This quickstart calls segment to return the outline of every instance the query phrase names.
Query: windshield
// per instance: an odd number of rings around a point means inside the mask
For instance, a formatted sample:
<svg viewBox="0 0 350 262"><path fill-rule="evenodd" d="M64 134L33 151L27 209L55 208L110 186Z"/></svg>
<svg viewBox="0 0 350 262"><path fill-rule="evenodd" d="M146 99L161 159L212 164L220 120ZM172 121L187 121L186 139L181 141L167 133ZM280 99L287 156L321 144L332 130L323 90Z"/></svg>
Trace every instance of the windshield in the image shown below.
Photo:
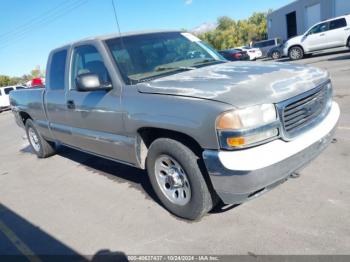
<svg viewBox="0 0 350 262"><path fill-rule="evenodd" d="M192 70L201 67L217 63L221 63L226 61L223 57L210 47L191 34L176 32L169 32L165 33L158 33L128 36L121 38L117 38L106 41L114 59L126 83L131 84L137 83L188 70Z"/></svg>

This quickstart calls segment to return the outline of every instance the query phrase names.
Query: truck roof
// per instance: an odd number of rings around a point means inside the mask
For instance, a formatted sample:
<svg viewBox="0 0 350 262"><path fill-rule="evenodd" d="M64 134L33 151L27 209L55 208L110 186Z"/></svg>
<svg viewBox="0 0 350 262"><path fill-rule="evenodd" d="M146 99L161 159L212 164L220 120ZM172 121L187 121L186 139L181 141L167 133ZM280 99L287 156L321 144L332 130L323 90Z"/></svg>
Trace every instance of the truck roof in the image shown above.
<svg viewBox="0 0 350 262"><path fill-rule="evenodd" d="M73 45L81 42L95 40L100 41L104 41L110 39L122 37L132 36L137 35L141 35L157 33L162 33L179 32L183 32L180 30L144 30L142 31L135 31L120 33L122 34L116 33L106 34L98 36L84 38L79 40L75 41L69 43L56 48L55 47L52 51Z"/></svg>

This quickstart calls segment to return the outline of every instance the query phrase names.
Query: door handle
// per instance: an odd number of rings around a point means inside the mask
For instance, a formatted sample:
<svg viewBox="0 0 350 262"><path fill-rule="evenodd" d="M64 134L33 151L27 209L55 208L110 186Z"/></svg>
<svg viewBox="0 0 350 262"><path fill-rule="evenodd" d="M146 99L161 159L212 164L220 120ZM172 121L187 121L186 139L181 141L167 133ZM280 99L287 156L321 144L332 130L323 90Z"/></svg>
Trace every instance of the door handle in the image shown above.
<svg viewBox="0 0 350 262"><path fill-rule="evenodd" d="M320 36L325 36L324 32L323 34L320 34Z"/></svg>
<svg viewBox="0 0 350 262"><path fill-rule="evenodd" d="M75 108L75 104L73 100L68 100L67 103L67 108L70 109L74 109Z"/></svg>
<svg viewBox="0 0 350 262"><path fill-rule="evenodd" d="M349 31L350 29L350 28L345 28L344 31Z"/></svg>

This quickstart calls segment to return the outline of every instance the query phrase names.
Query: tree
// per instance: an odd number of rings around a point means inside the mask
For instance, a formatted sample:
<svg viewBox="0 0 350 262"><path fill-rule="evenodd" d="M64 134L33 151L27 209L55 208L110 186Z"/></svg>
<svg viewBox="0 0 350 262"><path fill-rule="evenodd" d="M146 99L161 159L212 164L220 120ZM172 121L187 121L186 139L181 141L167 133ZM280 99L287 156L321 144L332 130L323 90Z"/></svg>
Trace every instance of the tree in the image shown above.
<svg viewBox="0 0 350 262"><path fill-rule="evenodd" d="M10 77L5 75L0 75L0 86L8 86L10 83Z"/></svg>
<svg viewBox="0 0 350 262"><path fill-rule="evenodd" d="M232 19L226 16L225 16L218 18L218 24L217 28L222 31L228 30L235 26L235 21Z"/></svg>
<svg viewBox="0 0 350 262"><path fill-rule="evenodd" d="M24 84L34 78L39 77L43 77L44 75L44 71L42 71L39 69L33 69L30 74L24 74L23 76L19 77L11 77L4 75L0 75L0 87L5 86L15 85L20 84Z"/></svg>
<svg viewBox="0 0 350 262"><path fill-rule="evenodd" d="M211 31L199 35L198 37L211 45L215 48L219 50L232 48L237 46L248 45L252 41L257 41L265 39L267 35L267 18L266 20L267 13L253 13L248 19L240 20L235 21L235 20L229 17L225 16L218 18L218 24L217 28Z"/></svg>
<svg viewBox="0 0 350 262"><path fill-rule="evenodd" d="M37 78L41 76L41 73L40 69L33 69L33 71L32 69L30 73L32 77L33 78Z"/></svg>

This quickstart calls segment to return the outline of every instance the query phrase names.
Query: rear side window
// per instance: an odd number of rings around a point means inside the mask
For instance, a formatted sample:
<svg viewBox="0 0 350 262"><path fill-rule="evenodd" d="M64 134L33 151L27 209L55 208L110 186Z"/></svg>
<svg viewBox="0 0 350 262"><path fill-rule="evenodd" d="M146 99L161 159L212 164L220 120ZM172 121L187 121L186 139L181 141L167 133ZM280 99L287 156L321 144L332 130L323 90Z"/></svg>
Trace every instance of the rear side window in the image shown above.
<svg viewBox="0 0 350 262"><path fill-rule="evenodd" d="M67 54L67 50L63 50L53 54L51 61L50 69L49 74L49 88L52 90L62 90L64 89L65 69Z"/></svg>
<svg viewBox="0 0 350 262"><path fill-rule="evenodd" d="M19 86L15 88L17 89L16 90L26 89L23 87Z"/></svg>
<svg viewBox="0 0 350 262"><path fill-rule="evenodd" d="M340 18L342 19L337 19L330 22L330 30L338 29L339 28L346 27L347 25L345 18Z"/></svg>
<svg viewBox="0 0 350 262"><path fill-rule="evenodd" d="M262 47L262 43L258 42L260 43L257 43L253 44L254 49L255 48L259 48Z"/></svg>
<svg viewBox="0 0 350 262"><path fill-rule="evenodd" d="M12 88L5 88L4 91L7 96L12 90L15 90Z"/></svg>
<svg viewBox="0 0 350 262"><path fill-rule="evenodd" d="M271 46L275 45L275 40L270 40L267 42L267 46Z"/></svg>
<svg viewBox="0 0 350 262"><path fill-rule="evenodd" d="M254 44L253 43L253 47L258 48L262 48L264 47L271 46L275 45L275 40L266 40L268 41L264 41L258 42Z"/></svg>

